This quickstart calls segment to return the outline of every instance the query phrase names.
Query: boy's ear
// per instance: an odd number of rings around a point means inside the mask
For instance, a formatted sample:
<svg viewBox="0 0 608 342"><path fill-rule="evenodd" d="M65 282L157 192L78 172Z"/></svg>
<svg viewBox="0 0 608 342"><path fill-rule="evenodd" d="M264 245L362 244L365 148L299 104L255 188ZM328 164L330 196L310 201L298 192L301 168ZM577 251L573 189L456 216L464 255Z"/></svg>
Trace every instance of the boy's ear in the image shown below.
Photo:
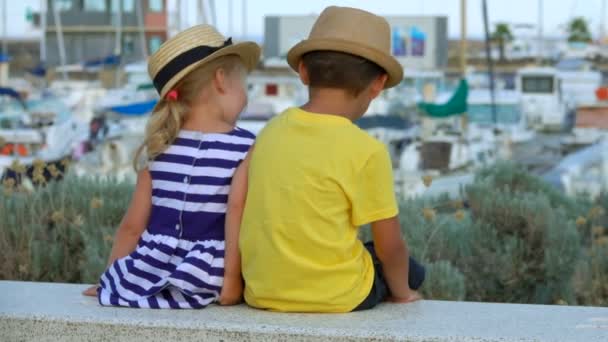
<svg viewBox="0 0 608 342"><path fill-rule="evenodd" d="M304 85L309 85L309 78L308 71L303 62L301 60L298 65L298 70L299 76L301 80Z"/></svg>
<svg viewBox="0 0 608 342"><path fill-rule="evenodd" d="M386 74L382 74L382 75L378 77L374 80L370 86L370 93L372 97L372 98L376 98L384 89L385 86L388 79L388 75Z"/></svg>

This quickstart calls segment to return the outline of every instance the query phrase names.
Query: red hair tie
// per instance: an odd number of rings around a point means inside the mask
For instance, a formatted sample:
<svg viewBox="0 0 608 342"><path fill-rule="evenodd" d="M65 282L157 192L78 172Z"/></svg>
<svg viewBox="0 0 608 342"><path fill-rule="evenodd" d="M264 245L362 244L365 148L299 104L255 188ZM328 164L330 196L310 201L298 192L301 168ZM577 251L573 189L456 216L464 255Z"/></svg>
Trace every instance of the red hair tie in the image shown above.
<svg viewBox="0 0 608 342"><path fill-rule="evenodd" d="M169 91L166 95L166 99L170 101L176 101L178 98L178 91L174 89L174 90Z"/></svg>

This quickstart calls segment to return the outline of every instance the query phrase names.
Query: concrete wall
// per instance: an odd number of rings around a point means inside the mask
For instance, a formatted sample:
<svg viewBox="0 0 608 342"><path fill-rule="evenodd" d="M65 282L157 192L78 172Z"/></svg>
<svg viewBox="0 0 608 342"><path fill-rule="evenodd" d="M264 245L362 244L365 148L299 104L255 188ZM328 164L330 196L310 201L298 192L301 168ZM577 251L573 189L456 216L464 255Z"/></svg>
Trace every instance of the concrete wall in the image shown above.
<svg viewBox="0 0 608 342"><path fill-rule="evenodd" d="M343 314L284 314L252 309L243 305L232 307L211 306L201 310L153 310L101 307L95 298L80 295L87 285L0 281L0 341L127 341L132 342L173 341L345 341L480 342L554 342L558 341L581 342L606 342L608 334L608 308L451 302L425 300L409 304L382 304L373 310Z"/></svg>

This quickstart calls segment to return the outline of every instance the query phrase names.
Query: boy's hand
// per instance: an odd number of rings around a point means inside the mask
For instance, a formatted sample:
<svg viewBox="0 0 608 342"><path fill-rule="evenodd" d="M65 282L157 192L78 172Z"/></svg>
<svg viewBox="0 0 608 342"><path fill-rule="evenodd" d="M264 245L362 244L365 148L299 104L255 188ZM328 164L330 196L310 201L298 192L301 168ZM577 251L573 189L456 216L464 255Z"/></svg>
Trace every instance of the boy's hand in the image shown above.
<svg viewBox="0 0 608 342"><path fill-rule="evenodd" d="M242 299L243 291L243 282L241 277L229 276L225 276L224 281L220 295L219 304L225 306L231 305L235 305L241 303Z"/></svg>
<svg viewBox="0 0 608 342"><path fill-rule="evenodd" d="M88 288L84 291L81 293L85 296L91 296L96 297L97 295L97 290L99 287L99 285L95 285Z"/></svg>
<svg viewBox="0 0 608 342"><path fill-rule="evenodd" d="M387 300L388 302L397 303L409 303L417 301L423 299L423 297L417 291L411 290L410 290L408 296L404 298L392 297L388 297Z"/></svg>

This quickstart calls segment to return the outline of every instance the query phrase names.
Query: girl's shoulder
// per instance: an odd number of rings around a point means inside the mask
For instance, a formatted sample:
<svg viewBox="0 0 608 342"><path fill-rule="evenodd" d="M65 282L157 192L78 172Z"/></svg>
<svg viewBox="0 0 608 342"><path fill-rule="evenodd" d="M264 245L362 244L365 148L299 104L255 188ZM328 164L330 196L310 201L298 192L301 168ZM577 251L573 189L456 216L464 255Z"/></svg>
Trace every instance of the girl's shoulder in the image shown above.
<svg viewBox="0 0 608 342"><path fill-rule="evenodd" d="M231 142L249 143L252 144L256 137L254 134L249 131L236 126L232 131L224 133L204 133L186 130L180 130L172 145L176 145L189 144L196 145L197 142L208 141Z"/></svg>
<svg viewBox="0 0 608 342"><path fill-rule="evenodd" d="M234 135L233 136L251 140L251 142L252 144L256 137L256 135L249 131L245 129L241 128L237 126L230 134Z"/></svg>

